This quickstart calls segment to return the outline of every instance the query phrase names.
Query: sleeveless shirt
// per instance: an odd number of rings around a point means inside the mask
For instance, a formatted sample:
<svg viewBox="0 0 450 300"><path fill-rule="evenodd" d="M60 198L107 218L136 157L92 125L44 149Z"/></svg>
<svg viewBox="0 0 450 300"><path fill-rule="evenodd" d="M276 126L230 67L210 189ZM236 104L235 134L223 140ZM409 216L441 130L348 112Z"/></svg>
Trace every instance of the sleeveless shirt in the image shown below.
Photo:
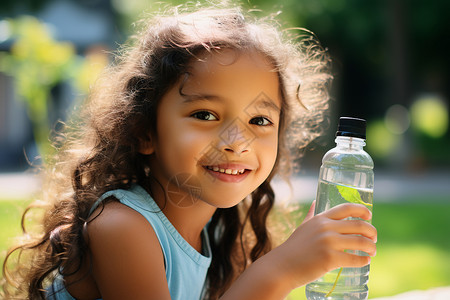
<svg viewBox="0 0 450 300"><path fill-rule="evenodd" d="M134 185L128 190L124 190L120 189L107 192L99 198L91 209L91 214L105 198L113 196L123 204L135 210L145 217L152 227L160 243L164 258L166 278L172 300L198 300L202 295L207 272L211 262L211 253L208 236L204 227L202 234L204 256L196 251L179 233L166 217L158 206L148 193L140 185ZM52 300L76 300L68 292L65 288L62 276L57 276L53 282L47 289L47 299Z"/></svg>

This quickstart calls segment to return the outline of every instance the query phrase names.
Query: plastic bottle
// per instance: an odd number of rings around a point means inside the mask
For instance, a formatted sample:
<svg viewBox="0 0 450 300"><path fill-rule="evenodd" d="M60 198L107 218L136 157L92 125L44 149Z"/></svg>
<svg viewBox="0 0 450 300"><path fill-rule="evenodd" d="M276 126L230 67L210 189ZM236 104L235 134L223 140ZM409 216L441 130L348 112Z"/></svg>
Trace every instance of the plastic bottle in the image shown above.
<svg viewBox="0 0 450 300"><path fill-rule="evenodd" d="M341 117L336 135L336 147L328 151L323 157L320 171L315 211L315 215L342 203L350 202L363 204L372 211L374 179L372 158L364 150L366 134L366 121L362 119ZM314 300L325 299L329 300L342 299L368 299L368 281L370 265L360 268L339 268L328 273L319 279L306 285L306 296L308 300ZM361 255L368 255L364 252L347 250L345 251Z"/></svg>

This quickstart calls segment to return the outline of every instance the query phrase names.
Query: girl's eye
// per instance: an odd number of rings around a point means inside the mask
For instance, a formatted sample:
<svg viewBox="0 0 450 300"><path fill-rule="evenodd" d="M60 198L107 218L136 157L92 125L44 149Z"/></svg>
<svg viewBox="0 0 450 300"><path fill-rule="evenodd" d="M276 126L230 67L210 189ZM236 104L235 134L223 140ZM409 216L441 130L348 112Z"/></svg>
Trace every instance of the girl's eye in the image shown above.
<svg viewBox="0 0 450 300"><path fill-rule="evenodd" d="M256 117L251 119L249 123L252 124L260 126L268 126L273 125L273 121L272 123L268 118L260 116L261 117Z"/></svg>
<svg viewBox="0 0 450 300"><path fill-rule="evenodd" d="M193 113L191 116L197 119L202 120L209 120L207 121L213 120L217 120L217 119L211 112L205 111L200 111Z"/></svg>

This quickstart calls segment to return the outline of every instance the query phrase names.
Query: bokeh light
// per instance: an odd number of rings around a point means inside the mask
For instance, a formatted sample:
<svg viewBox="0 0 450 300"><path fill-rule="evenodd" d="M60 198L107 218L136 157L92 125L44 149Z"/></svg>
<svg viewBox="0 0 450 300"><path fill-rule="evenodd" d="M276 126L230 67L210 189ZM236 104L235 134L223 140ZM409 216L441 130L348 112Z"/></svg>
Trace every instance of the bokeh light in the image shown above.
<svg viewBox="0 0 450 300"><path fill-rule="evenodd" d="M446 132L448 128L448 110L445 103L441 97L434 95L426 95L419 98L415 101L411 107L411 121L412 127L421 132L431 137L435 138L439 138L443 136Z"/></svg>
<svg viewBox="0 0 450 300"><path fill-rule="evenodd" d="M387 111L385 115L385 123L386 127L391 133L396 134L402 134L409 128L410 124L410 118L408 110L404 106L396 104L390 107Z"/></svg>
<svg viewBox="0 0 450 300"><path fill-rule="evenodd" d="M391 154L399 146L400 140L399 136L392 133L386 126L385 122L382 120L377 120L368 123L367 128L367 147L368 151L371 155L375 157L384 158Z"/></svg>

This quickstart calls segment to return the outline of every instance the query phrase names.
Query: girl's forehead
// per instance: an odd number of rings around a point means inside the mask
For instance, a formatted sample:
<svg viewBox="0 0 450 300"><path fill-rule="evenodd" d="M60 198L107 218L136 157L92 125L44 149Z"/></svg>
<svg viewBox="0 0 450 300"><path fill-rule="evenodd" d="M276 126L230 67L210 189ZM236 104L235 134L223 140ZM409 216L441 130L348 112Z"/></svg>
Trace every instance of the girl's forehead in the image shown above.
<svg viewBox="0 0 450 300"><path fill-rule="evenodd" d="M248 66L256 67L266 72L268 71L276 73L274 65L270 61L264 54L255 50L242 50L227 48L222 48L224 49L209 51L204 51L200 52L192 62L191 60L190 66L193 71L205 72L212 67L224 67L232 65L238 61L243 62Z"/></svg>
<svg viewBox="0 0 450 300"><path fill-rule="evenodd" d="M183 85L183 93L195 93L199 90L203 92L210 91L213 93L219 93L229 94L231 89L238 90L241 96L256 97L262 93L270 97L275 104L281 105L280 87L279 76L273 65L265 55L259 52L250 50L242 51L231 49L222 49L210 52L204 51L201 53L191 62L188 70L189 74Z"/></svg>

